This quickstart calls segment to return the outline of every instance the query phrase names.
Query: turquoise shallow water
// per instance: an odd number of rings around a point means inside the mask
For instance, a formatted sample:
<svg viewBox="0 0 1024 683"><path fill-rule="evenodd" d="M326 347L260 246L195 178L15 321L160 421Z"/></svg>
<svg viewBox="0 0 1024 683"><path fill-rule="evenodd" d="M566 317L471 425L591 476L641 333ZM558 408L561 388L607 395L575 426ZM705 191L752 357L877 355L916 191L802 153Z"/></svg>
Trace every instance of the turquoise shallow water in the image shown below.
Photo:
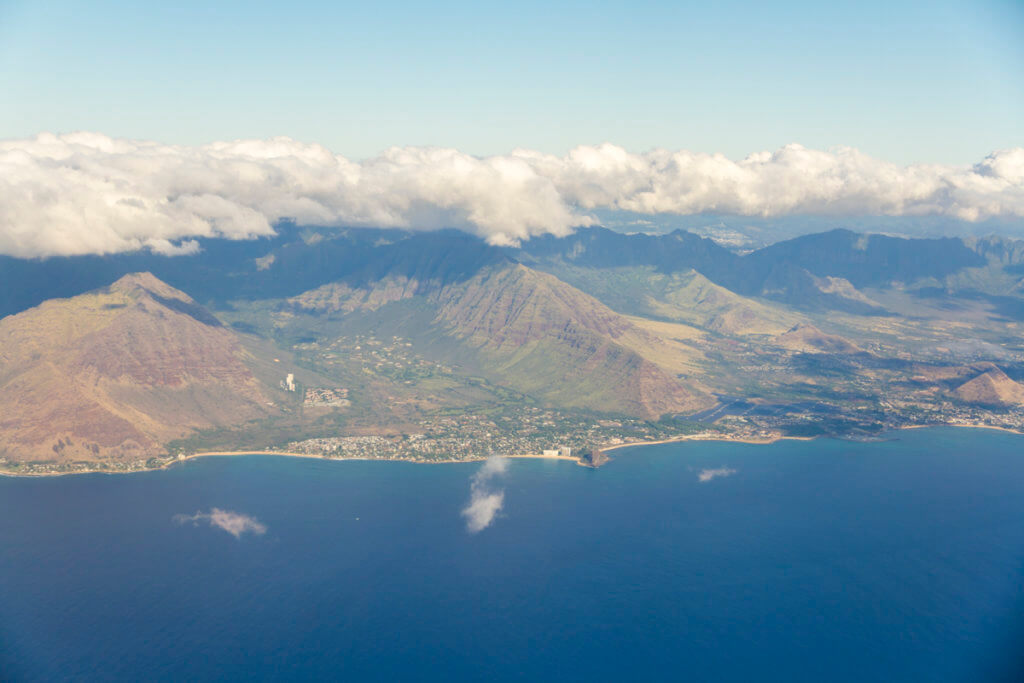
<svg viewBox="0 0 1024 683"><path fill-rule="evenodd" d="M504 507L488 528L470 535L461 514L480 464L426 465L380 462L336 462L255 456L201 459L161 472L0 481L0 680L441 680L948 681L1019 680L1024 631L1024 437L982 430L933 429L899 432L891 441L867 444L826 440L769 444L689 443L626 449L596 472L560 461L517 460L491 482L492 492L504 491ZM266 529L234 537L204 517L182 524L174 518L215 508L246 514ZM702 483L704 469L722 472Z"/></svg>

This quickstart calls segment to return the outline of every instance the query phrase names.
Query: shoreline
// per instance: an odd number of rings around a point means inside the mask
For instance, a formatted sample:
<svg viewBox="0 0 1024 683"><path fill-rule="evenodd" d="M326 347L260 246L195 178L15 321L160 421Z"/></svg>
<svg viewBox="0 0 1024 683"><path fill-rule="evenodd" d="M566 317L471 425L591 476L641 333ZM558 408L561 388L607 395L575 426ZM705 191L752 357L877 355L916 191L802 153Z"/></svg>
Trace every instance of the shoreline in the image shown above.
<svg viewBox="0 0 1024 683"><path fill-rule="evenodd" d="M695 435L686 435L679 437L654 441L643 441L622 443L594 449L604 452L630 447L635 447L692 441L714 441L740 443L755 445L768 445L787 440L800 441L811 441L823 438L835 438L841 440L845 437L831 435L809 436L779 436L761 439L745 438L732 438L727 435L717 436L705 436L699 433ZM895 428L880 433L895 432L907 430L949 428L986 429L1020 436L1024 436L1024 432L998 426L988 425L962 424L931 424L927 425L909 425Z"/></svg>
<svg viewBox="0 0 1024 683"><path fill-rule="evenodd" d="M484 456L461 459L413 460L401 458L335 457L319 454L261 450L244 450L240 451L210 451L180 456L153 468L119 471L96 469L87 469L64 472L20 473L0 470L0 477L53 477L95 474L118 475L161 471L192 459L207 457L233 457L251 455L265 455L331 461L364 461L403 462L428 465L483 462L491 457L515 459L537 459L570 461L582 467L593 468L579 458L571 456L534 454L519 454ZM717 435L700 433L660 440L627 442L595 447L592 452L607 453L618 449L686 442L728 442L755 445L770 445L784 440L811 441L821 438L843 438L828 435L804 437L796 436L779 436L760 439L731 437L727 434ZM987 429L1024 437L1024 432L991 425L945 424L941 425L909 425L886 431L897 431L934 428L947 428Z"/></svg>
<svg viewBox="0 0 1024 683"><path fill-rule="evenodd" d="M125 475L165 470L190 460L208 457L234 457L256 455L262 455L330 461L363 461L402 462L420 465L450 464L483 462L492 457L515 459L533 459L570 461L578 465L586 467L579 458L568 456L554 456L539 454L521 454L482 456L462 459L414 460L402 458L338 457L319 454L314 454L283 451L253 450L241 450L239 451L214 451L195 453L175 458L156 467L142 469L118 471L99 469L86 469L62 472L20 473L5 471L0 471L0 476L15 478L33 478L70 476L90 474Z"/></svg>
<svg viewBox="0 0 1024 683"><path fill-rule="evenodd" d="M1018 431L1004 427L989 425L948 424L944 425L912 425L898 428L897 431L919 429L923 429L935 427L967 428L974 429L986 429L998 431L1011 434L1024 435L1024 432Z"/></svg>
<svg viewBox="0 0 1024 683"><path fill-rule="evenodd" d="M627 442L600 447L593 449L603 452L607 452L624 448L657 445L690 441L713 442L724 442L741 443L755 445L768 445L785 440L808 441L826 437L816 436L812 437L780 436L762 439L746 438L734 438L727 435L716 436L697 434L652 441L645 441Z"/></svg>

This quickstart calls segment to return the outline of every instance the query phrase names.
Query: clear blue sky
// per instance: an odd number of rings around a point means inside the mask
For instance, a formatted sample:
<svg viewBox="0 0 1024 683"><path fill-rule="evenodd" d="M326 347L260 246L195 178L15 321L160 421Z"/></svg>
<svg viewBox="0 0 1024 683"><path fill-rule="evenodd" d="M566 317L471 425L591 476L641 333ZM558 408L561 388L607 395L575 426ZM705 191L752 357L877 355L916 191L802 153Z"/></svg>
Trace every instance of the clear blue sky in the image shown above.
<svg viewBox="0 0 1024 683"><path fill-rule="evenodd" d="M973 0L824 2L614 3L373 3L25 2L0 0L0 138L24 137L43 131L95 130L112 135L190 144L222 139L284 135L322 144L353 159L369 156L391 145L440 145L484 156L523 146L559 154L576 145L611 141L635 152L660 147L724 153L734 158L794 141L819 149L842 144L897 162L971 163L994 149L1024 145L1024 0Z"/></svg>

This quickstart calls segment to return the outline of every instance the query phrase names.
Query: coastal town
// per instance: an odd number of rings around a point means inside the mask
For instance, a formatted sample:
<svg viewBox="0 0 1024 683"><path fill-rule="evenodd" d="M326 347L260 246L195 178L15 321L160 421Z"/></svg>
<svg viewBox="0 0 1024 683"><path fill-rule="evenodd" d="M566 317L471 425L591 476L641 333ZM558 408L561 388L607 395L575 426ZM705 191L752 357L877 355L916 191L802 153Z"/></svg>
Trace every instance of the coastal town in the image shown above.
<svg viewBox="0 0 1024 683"><path fill-rule="evenodd" d="M590 466L599 466L608 460L609 452L622 446L690 440L705 440L768 443L785 438L834 437L855 440L882 440L896 437L895 430L925 426L979 427L1024 433L1024 408L991 408L957 404L947 401L930 405L890 399L877 409L841 410L823 403L810 410L804 405L794 407L722 404L710 422L677 417L651 421L634 418L593 416L528 406L516 406L500 412L432 415L419 421L416 430L409 433L356 434L313 437L240 450L178 450L161 457L123 461L63 462L14 462L0 456L0 473L37 476L92 472L130 472L158 469L199 456L256 453L335 459L391 460L421 463L465 462L494 457L545 457L572 460ZM345 401L343 389L324 394L312 389L304 398L318 402Z"/></svg>

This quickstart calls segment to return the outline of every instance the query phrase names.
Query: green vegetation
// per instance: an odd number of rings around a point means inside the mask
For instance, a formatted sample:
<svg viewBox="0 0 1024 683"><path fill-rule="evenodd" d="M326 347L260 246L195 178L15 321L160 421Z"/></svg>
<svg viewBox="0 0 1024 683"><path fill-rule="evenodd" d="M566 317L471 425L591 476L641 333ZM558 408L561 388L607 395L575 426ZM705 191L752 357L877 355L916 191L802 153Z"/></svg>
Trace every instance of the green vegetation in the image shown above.
<svg viewBox="0 0 1024 683"><path fill-rule="evenodd" d="M112 288L55 301L1 321L0 409L10 425L0 435L0 470L23 473L145 469L185 454L207 451L285 450L336 457L462 459L568 448L579 454L618 443L694 436L743 439L828 435L867 438L883 430L921 424L976 424L1024 430L1024 248L1015 242L936 240L913 242L836 231L791 241L741 256L687 233L627 236L599 230L531 241L518 250L497 250L463 234L297 232L251 262L192 270L183 256L182 287L194 284L196 300L210 302L213 313L150 274L129 275ZM29 426L52 416L53 433L40 438ZM121 439L101 450L90 428ZM127 331L132 353L123 353Z"/></svg>

